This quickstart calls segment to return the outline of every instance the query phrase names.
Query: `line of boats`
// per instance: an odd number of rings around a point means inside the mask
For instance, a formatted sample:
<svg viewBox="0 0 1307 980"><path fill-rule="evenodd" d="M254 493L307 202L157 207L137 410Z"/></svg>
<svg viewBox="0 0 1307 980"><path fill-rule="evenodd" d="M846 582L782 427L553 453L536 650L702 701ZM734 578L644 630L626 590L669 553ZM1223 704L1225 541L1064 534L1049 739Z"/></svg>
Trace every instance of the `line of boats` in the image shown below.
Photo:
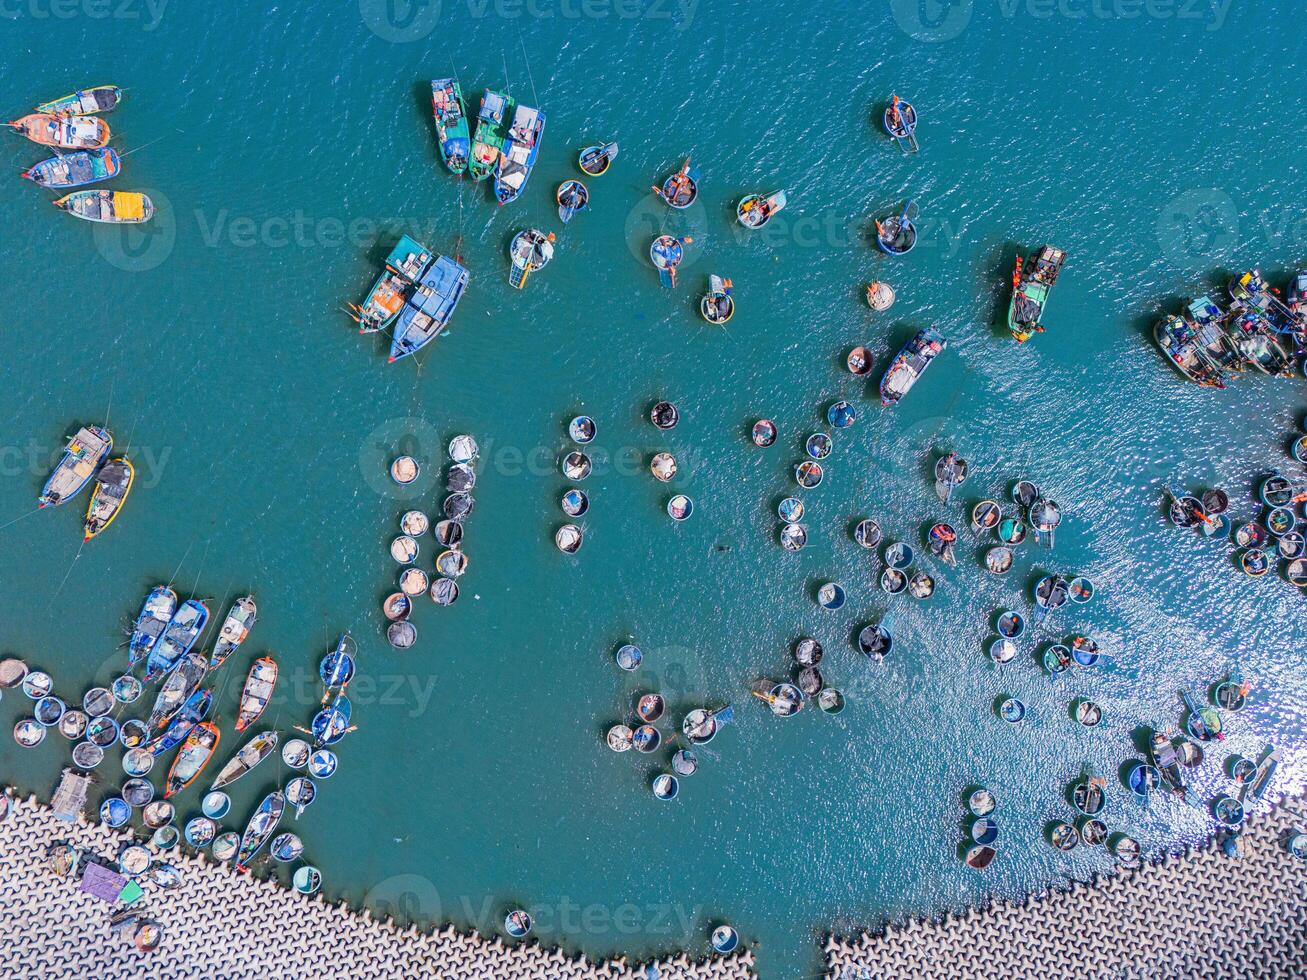
<svg viewBox="0 0 1307 980"><path fill-rule="evenodd" d="M93 425L82 427L72 436L44 485L38 499L38 509L60 505L74 498L94 479L95 484L83 524L84 541L89 541L107 529L118 516L134 484L135 472L133 465L126 457L109 458L113 445L112 435L103 427Z"/></svg>
<svg viewBox="0 0 1307 980"><path fill-rule="evenodd" d="M470 130L463 93L458 79L444 78L431 81L432 107L441 159L448 170L455 175L467 173L477 182L492 177L495 200L501 205L515 201L525 188L537 161L546 120L543 110L517 102L507 94L488 89L483 92L477 116L475 131Z"/></svg>
<svg viewBox="0 0 1307 980"><path fill-rule="evenodd" d="M112 134L108 125L97 115L112 111L122 100L122 90L114 86L99 86L76 92L36 107L35 112L8 123L11 130L38 144L55 149L55 155L24 170L20 175L47 189L73 189L111 179L121 174L122 162L118 153L108 146ZM75 191L53 202L56 207L76 217L99 223L140 223L150 220L154 212L154 204L145 193L102 190Z"/></svg>
<svg viewBox="0 0 1307 980"><path fill-rule="evenodd" d="M454 258L438 255L405 234L388 254L383 271L360 306L350 305L347 311L359 326L360 334L390 330L391 340L389 362L393 362L412 355L423 348L445 330L469 282L469 271Z"/></svg>
<svg viewBox="0 0 1307 980"><path fill-rule="evenodd" d="M1204 387L1225 388L1231 376L1250 367L1271 376L1286 377L1295 374L1294 360L1307 349L1307 270L1296 272L1283 300L1257 269L1233 277L1227 288L1228 300L1206 294L1187 301L1181 314L1165 316L1154 325L1154 338L1165 356L1186 378ZM1303 360L1302 371L1307 375L1307 359Z"/></svg>

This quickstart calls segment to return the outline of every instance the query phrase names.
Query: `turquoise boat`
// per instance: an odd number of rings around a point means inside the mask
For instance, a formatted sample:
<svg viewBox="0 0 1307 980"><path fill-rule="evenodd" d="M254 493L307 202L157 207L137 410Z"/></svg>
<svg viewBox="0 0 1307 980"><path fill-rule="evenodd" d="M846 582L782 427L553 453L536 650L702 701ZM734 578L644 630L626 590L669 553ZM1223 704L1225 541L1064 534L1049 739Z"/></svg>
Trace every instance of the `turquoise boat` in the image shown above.
<svg viewBox="0 0 1307 980"><path fill-rule="evenodd" d="M1065 252L1050 245L1045 245L1025 261L1018 255L1013 276L1013 290L1008 313L1008 328L1018 342L1026 342L1036 332L1042 333L1045 329L1040 321L1047 305L1049 295L1057 281L1065 260Z"/></svg>
<svg viewBox="0 0 1307 980"><path fill-rule="evenodd" d="M497 166L504 143L506 120L513 114L515 103L510 96L487 89L483 94L478 114L478 119L471 149L470 174L474 180L481 181L491 176Z"/></svg>
<svg viewBox="0 0 1307 980"><path fill-rule="evenodd" d="M81 427L69 441L60 460L45 483L38 499L39 508L57 506L74 497L86 486L112 449L113 441L111 434L104 428L97 426Z"/></svg>
<svg viewBox="0 0 1307 980"><path fill-rule="evenodd" d="M81 151L47 159L24 171L21 176L47 188L76 188L116 177L121 169L121 160L115 150L107 148Z"/></svg>
<svg viewBox="0 0 1307 980"><path fill-rule="evenodd" d="M76 91L60 98L35 107L35 112L65 115L89 115L109 112L116 108L123 98L122 88L110 85L104 85Z"/></svg>
<svg viewBox="0 0 1307 980"><path fill-rule="evenodd" d="M467 269L454 259L442 255L431 263L420 278L397 318L389 358L390 363L411 355L426 346L445 329L465 290L469 277Z"/></svg>
<svg viewBox="0 0 1307 980"><path fill-rule="evenodd" d="M461 87L454 78L432 80L432 107L438 138L439 150L443 161L451 173L459 176L468 169L470 149L469 129Z"/></svg>
<svg viewBox="0 0 1307 980"><path fill-rule="evenodd" d="M506 148L500 154L495 167L494 191L497 201L501 205L514 201L521 193L528 181L537 159L546 118L544 111L518 103L515 109L513 121L506 138Z"/></svg>
<svg viewBox="0 0 1307 980"><path fill-rule="evenodd" d="M400 314L407 299L432 263L434 253L407 235L403 235L387 257L384 270L371 289L361 306L349 305L349 314L359 324L360 333L369 333L388 328Z"/></svg>

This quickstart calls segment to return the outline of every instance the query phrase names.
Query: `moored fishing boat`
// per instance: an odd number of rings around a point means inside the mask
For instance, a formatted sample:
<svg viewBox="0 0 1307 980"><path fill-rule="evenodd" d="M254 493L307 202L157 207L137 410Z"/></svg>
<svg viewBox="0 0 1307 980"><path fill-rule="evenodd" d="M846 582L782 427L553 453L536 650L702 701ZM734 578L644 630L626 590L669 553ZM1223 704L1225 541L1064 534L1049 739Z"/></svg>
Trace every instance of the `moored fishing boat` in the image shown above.
<svg viewBox="0 0 1307 980"><path fill-rule="evenodd" d="M1018 342L1025 342L1035 333L1042 333L1046 329L1040 321L1046 308L1050 292L1056 283L1065 260L1065 253L1061 250L1045 244L1025 261L1018 255L1012 279L1013 291L1008 313L1008 328Z"/></svg>
<svg viewBox="0 0 1307 980"><path fill-rule="evenodd" d="M991 864L997 855L997 851L994 847L985 845L975 845L968 849L965 856L965 863L970 867L976 870L983 870Z"/></svg>
<svg viewBox="0 0 1307 980"><path fill-rule="evenodd" d="M341 692L335 696L330 705L317 713L311 722L308 734L312 734L315 740L313 745L315 749L327 745L333 745L352 729L349 724L352 714L352 705L350 699Z"/></svg>
<svg viewBox="0 0 1307 980"><path fill-rule="evenodd" d="M1241 308L1257 311L1269 331L1281 339L1283 346L1292 350L1307 345L1307 321L1296 308L1292 308L1279 298L1278 291L1271 288L1259 270L1254 269L1234 278L1229 287L1229 293L1235 301L1236 309Z"/></svg>
<svg viewBox="0 0 1307 980"><path fill-rule="evenodd" d="M751 229L757 229L766 225L776 213L784 209L788 202L784 189L765 196L756 194L744 197L737 206L737 219L741 225Z"/></svg>
<svg viewBox="0 0 1307 980"><path fill-rule="evenodd" d="M99 223L143 223L149 221L154 213L154 206L149 197L141 193L103 190L86 190L73 193L53 202L56 207L78 218Z"/></svg>
<svg viewBox="0 0 1307 980"><path fill-rule="evenodd" d="M323 703L335 692L344 688L354 676L356 644L347 632L340 637L335 648L324 656L319 666L319 675L326 689L323 699Z"/></svg>
<svg viewBox="0 0 1307 980"><path fill-rule="evenodd" d="M157 757L170 751L182 743L194 727L206 717L212 705L213 689L205 689L192 695L177 711L161 733L151 739L143 746L152 756Z"/></svg>
<svg viewBox="0 0 1307 980"><path fill-rule="evenodd" d="M1224 374L1211 361L1194 335L1194 328L1178 316L1168 316L1155 323L1153 332L1155 340L1162 352L1181 374L1200 386L1224 389L1226 385Z"/></svg>
<svg viewBox="0 0 1307 980"><path fill-rule="evenodd" d="M473 140L470 164L470 174L474 180L481 181L493 174L503 146L507 122L513 113L515 102L510 96L487 89L482 96Z"/></svg>
<svg viewBox="0 0 1307 980"><path fill-rule="evenodd" d="M666 288L674 288L676 281L676 270L684 256L684 245L694 241L689 237L678 238L668 235L662 235L655 238L650 248L651 260L659 272L661 285Z"/></svg>
<svg viewBox="0 0 1307 980"><path fill-rule="evenodd" d="M917 242L918 234L914 221L916 215L915 202L909 200L901 214L876 221L876 242L881 251L892 256L905 255L912 251Z"/></svg>
<svg viewBox="0 0 1307 980"><path fill-rule="evenodd" d="M35 164L20 175L46 188L72 188L81 187L117 176L121 169L121 160L116 151L110 148L80 151L53 157Z"/></svg>
<svg viewBox="0 0 1307 980"><path fill-rule="evenodd" d="M1276 772L1281 755L1278 748L1268 745L1259 758L1256 764L1255 774L1243 785L1239 798L1242 803L1250 796L1253 800L1261 800Z"/></svg>
<svg viewBox="0 0 1307 980"><path fill-rule="evenodd" d="M265 656L256 660L250 669L241 694L235 728L236 732L242 732L259 718L267 706L275 686L279 670L276 660L269 656Z"/></svg>
<svg viewBox="0 0 1307 980"><path fill-rule="evenodd" d="M211 722L201 722L193 728L182 745L166 777L164 799L169 798L187 787L196 779L215 753L220 737L218 726Z"/></svg>
<svg viewBox="0 0 1307 980"><path fill-rule="evenodd" d="M431 264L433 257L431 251L405 234L388 255L384 270L369 292L362 306L349 305L350 316L359 323L361 333L375 332L390 326L403 308L406 300Z"/></svg>
<svg viewBox="0 0 1307 980"><path fill-rule="evenodd" d="M107 145L111 137L110 129L104 121L89 115L66 115L47 113L34 113L9 123L11 129L35 143L69 150L100 149Z"/></svg>
<svg viewBox="0 0 1307 980"><path fill-rule="evenodd" d="M518 289L523 289L531 272L545 267L553 258L555 237L552 232L547 234L537 229L527 229L518 232L511 241L509 251L511 262L509 281L511 286Z"/></svg>
<svg viewBox="0 0 1307 980"><path fill-rule="evenodd" d="M587 208L589 200L589 190L580 180L570 179L563 182L559 187L556 194L556 198L560 220L566 224L577 213Z"/></svg>
<svg viewBox="0 0 1307 980"><path fill-rule="evenodd" d="M916 111L913 105L894 94L883 112L882 124L885 130L905 153L916 153L920 149L914 134L918 119Z"/></svg>
<svg viewBox="0 0 1307 980"><path fill-rule="evenodd" d="M253 769L261 762L275 751L280 737L276 731L266 731L253 737L244 745L237 752L219 772L212 785L210 790L218 790L234 782Z"/></svg>
<svg viewBox="0 0 1307 980"><path fill-rule="evenodd" d="M110 526L118 515L133 485L135 472L131 462L124 458L110 460L99 471L84 522L84 540L89 541Z"/></svg>
<svg viewBox="0 0 1307 980"><path fill-rule="evenodd" d="M182 705L190 699L199 689L207 669L207 659L201 652L187 655L167 677L161 686L146 724L151 735L157 734L179 711Z"/></svg>
<svg viewBox="0 0 1307 980"><path fill-rule="evenodd" d="M439 151L444 164L451 173L459 175L467 170L470 150L469 129L461 87L456 79L446 78L431 81L433 115L437 133Z"/></svg>
<svg viewBox="0 0 1307 980"><path fill-rule="evenodd" d="M545 113L538 109L519 103L514 110L513 120L505 140L505 149L501 149L495 168L494 188L497 201L501 205L509 203L516 199L525 187L537 159L546 118Z"/></svg>
<svg viewBox="0 0 1307 980"><path fill-rule="evenodd" d="M618 145L615 141L610 143L588 146L581 151L578 158L578 166L586 175L597 176L604 174L609 168L613 159L618 155Z"/></svg>
<svg viewBox="0 0 1307 980"><path fill-rule="evenodd" d="M1228 313L1208 295L1202 295L1186 302L1182 318L1189 326L1193 337L1209 361L1223 372L1236 373L1242 371L1246 365L1225 329L1224 323Z"/></svg>
<svg viewBox="0 0 1307 980"><path fill-rule="evenodd" d="M1160 731L1154 731L1150 744L1150 754L1154 765L1160 773L1162 780L1173 794L1183 800L1187 794L1180 765L1179 755L1168 734Z"/></svg>
<svg viewBox="0 0 1307 980"><path fill-rule="evenodd" d="M908 341L891 362L880 383L881 402L884 407L894 405L906 395L933 361L947 347L947 340L937 331L932 328L924 328Z"/></svg>
<svg viewBox="0 0 1307 980"><path fill-rule="evenodd" d="M1271 324L1261 312L1248 307L1240 308L1236 307L1226 321L1226 330L1234 347L1245 361L1261 372L1272 376L1285 377L1292 376L1294 369L1292 357L1281 344Z"/></svg>
<svg viewBox="0 0 1307 980"><path fill-rule="evenodd" d="M129 664L133 666L149 654L167 627L176 611L178 599L175 592L169 586L156 586L149 594L134 622L129 642Z"/></svg>
<svg viewBox="0 0 1307 980"><path fill-rule="evenodd" d="M929 530L927 540L930 551L941 560L950 565L956 565L955 548L957 537L956 529L948 523L941 522L933 525Z"/></svg>
<svg viewBox="0 0 1307 980"><path fill-rule="evenodd" d="M123 95L122 88L110 85L102 85L74 92L55 100L36 106L34 111L38 113L73 115L90 115L110 112L121 102Z"/></svg>
<svg viewBox="0 0 1307 980"><path fill-rule="evenodd" d="M1247 696L1250 686L1243 678L1240 669L1236 666L1229 673L1226 679L1218 684L1213 693L1215 702L1220 708L1235 713L1241 711L1246 704Z"/></svg>
<svg viewBox="0 0 1307 980"><path fill-rule="evenodd" d="M408 298L396 321L389 360L390 364L422 349L444 330L458 305L469 279L469 272L458 261L442 255L432 263L423 274Z"/></svg>
<svg viewBox="0 0 1307 980"><path fill-rule="evenodd" d="M279 789L266 796L248 823L241 839L234 866L239 871L247 871L249 863L262 847L279 824L285 809L285 796Z"/></svg>
<svg viewBox="0 0 1307 980"><path fill-rule="evenodd" d="M111 434L105 429L98 426L86 426L79 429L69 441L62 456L44 485L38 501L40 507L57 506L77 495L86 485L112 449L113 441Z"/></svg>
<svg viewBox="0 0 1307 980"><path fill-rule="evenodd" d="M1225 736L1221 717L1215 708L1197 703L1187 692L1182 690L1180 696L1189 713L1186 720L1186 726L1190 736L1199 742L1209 742L1213 740L1223 740Z"/></svg>
<svg viewBox="0 0 1307 980"><path fill-rule="evenodd" d="M209 617L209 610L201 600L189 599L179 607L155 646L150 650L147 662L146 681L154 680L165 675L185 657L200 636Z"/></svg>
<svg viewBox="0 0 1307 980"><path fill-rule="evenodd" d="M936 494L946 503L950 502L953 492L964 483L968 475L969 465L965 459L955 452L950 451L936 461L934 469Z"/></svg>
<svg viewBox="0 0 1307 980"><path fill-rule="evenodd" d="M209 660L209 669L217 669L245 641L257 618L257 606L252 596L244 596L235 601L223 622Z"/></svg>
<svg viewBox="0 0 1307 980"><path fill-rule="evenodd" d="M733 286L732 281L716 275L710 275L708 292L701 298L700 307L701 316L708 322L717 325L726 324L734 314Z"/></svg>
<svg viewBox="0 0 1307 980"><path fill-rule="evenodd" d="M681 210L688 208L697 200L699 190L698 186L699 172L698 168L693 166L691 158L687 157L679 171L666 178L661 185L653 187L653 191L671 208Z"/></svg>

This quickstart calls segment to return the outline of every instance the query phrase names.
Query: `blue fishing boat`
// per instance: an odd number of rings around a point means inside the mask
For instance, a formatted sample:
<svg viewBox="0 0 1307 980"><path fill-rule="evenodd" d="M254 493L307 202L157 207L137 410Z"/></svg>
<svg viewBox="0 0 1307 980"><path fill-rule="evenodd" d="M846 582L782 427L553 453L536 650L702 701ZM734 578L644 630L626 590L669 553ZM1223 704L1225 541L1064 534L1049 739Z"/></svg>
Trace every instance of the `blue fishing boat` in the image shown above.
<svg viewBox="0 0 1307 980"><path fill-rule="evenodd" d="M76 188L116 177L121 169L121 160L116 151L110 148L80 151L47 159L22 172L21 176L47 188Z"/></svg>
<svg viewBox="0 0 1307 980"><path fill-rule="evenodd" d="M1209 742L1215 740L1224 740L1223 725L1218 711L1212 707L1198 704L1187 692L1181 691L1180 696L1189 712L1186 721L1186 726L1190 735L1198 742Z"/></svg>
<svg viewBox="0 0 1307 980"><path fill-rule="evenodd" d="M266 796L248 823L242 836L234 867L239 871L248 871L248 865L279 824L285 809L285 796L279 789Z"/></svg>
<svg viewBox="0 0 1307 980"><path fill-rule="evenodd" d="M445 329L465 290L469 277L468 270L455 260L442 255L426 269L400 312L395 326L389 362L393 362L415 353L429 343Z"/></svg>
<svg viewBox="0 0 1307 980"><path fill-rule="evenodd" d="M336 647L324 657L320 663L319 671L320 677L328 692L343 689L353 677L355 670L354 652L355 648L354 642L349 634L344 634L339 640Z"/></svg>
<svg viewBox="0 0 1307 980"><path fill-rule="evenodd" d="M519 103L514 110L514 116L505 143L506 149L502 150L495 167L494 188L497 201L501 205L509 203L517 198L525 187L538 157L540 141L547 117L541 110Z"/></svg>
<svg viewBox="0 0 1307 980"><path fill-rule="evenodd" d="M577 213L588 207L589 195L588 189L580 180L570 179L563 182L559 187L556 193L556 198L560 220L566 224Z"/></svg>
<svg viewBox="0 0 1307 980"><path fill-rule="evenodd" d="M681 210L688 208L696 201L699 192L698 181L700 174L698 168L692 165L691 158L687 157L679 171L667 177L661 185L653 187L653 191L671 208Z"/></svg>
<svg viewBox="0 0 1307 980"><path fill-rule="evenodd" d="M901 99L895 94L885 109L882 122L884 128L904 152L910 154L918 152L919 146L914 135L917 123L917 114L913 105Z"/></svg>
<svg viewBox="0 0 1307 980"><path fill-rule="evenodd" d="M175 592L169 586L156 586L149 594L134 623L129 643L129 665L134 666L147 656L154 647L172 619L177 609L178 598Z"/></svg>
<svg viewBox="0 0 1307 980"><path fill-rule="evenodd" d="M891 362L884 375L880 384L882 406L894 405L903 398L933 361L947 346L947 338L932 328L924 328L908 341Z"/></svg>
<svg viewBox="0 0 1307 980"><path fill-rule="evenodd" d="M175 713L162 732L143 746L155 757L165 754L184 742L191 732L207 715L212 705L213 689L206 689L194 693Z"/></svg>
<svg viewBox="0 0 1307 980"><path fill-rule="evenodd" d="M582 150L578 159L578 165L583 172L591 176L599 176L606 172L612 161L618 154L618 145L615 141L610 143L593 145Z"/></svg>
<svg viewBox="0 0 1307 980"><path fill-rule="evenodd" d="M387 257L384 270L371 289L361 306L349 305L348 310L351 317L357 322L361 333L370 333L389 327L404 308L405 302L433 261L432 251L404 234Z"/></svg>
<svg viewBox="0 0 1307 980"><path fill-rule="evenodd" d="M658 270L661 284L665 288L674 288L676 283L676 269L684 258L684 245L693 241L690 237L678 238L668 235L661 235L654 240L650 249L651 260Z"/></svg>
<svg viewBox="0 0 1307 980"><path fill-rule="evenodd" d="M1273 746L1268 745L1257 762L1255 773L1243 786L1240 793L1240 803L1251 797L1254 801L1262 799L1278 767L1281 752Z"/></svg>
<svg viewBox="0 0 1307 980"><path fill-rule="evenodd" d="M348 697L342 693L336 695L331 705L318 712L310 724L310 732L315 738L314 748L337 743L347 734L353 707Z"/></svg>
<svg viewBox="0 0 1307 980"><path fill-rule="evenodd" d="M209 610L201 600L191 599L183 603L172 618L155 646L149 653L145 681L153 681L169 673L190 651L199 637L208 621Z"/></svg>
<svg viewBox="0 0 1307 980"><path fill-rule="evenodd" d="M518 232L510 242L509 254L511 263L509 281L511 286L520 290L524 287L531 272L545 267L553 258L555 237L552 232L547 234L537 229L527 229Z"/></svg>
<svg viewBox="0 0 1307 980"><path fill-rule="evenodd" d="M39 500L39 507L57 506L74 497L86 486L112 449L113 441L111 434L105 429L98 426L84 426L69 441L62 456L44 485Z"/></svg>
<svg viewBox="0 0 1307 980"><path fill-rule="evenodd" d="M877 234L876 238L877 244L881 251L892 256L906 255L916 246L918 233L913 220L917 214L914 201L909 201L901 214L876 221Z"/></svg>
<svg viewBox="0 0 1307 980"><path fill-rule="evenodd" d="M187 655L167 677L161 686L154 705L147 720L147 726L151 733L155 733L164 726L199 689L208 668L208 659L201 651Z"/></svg>

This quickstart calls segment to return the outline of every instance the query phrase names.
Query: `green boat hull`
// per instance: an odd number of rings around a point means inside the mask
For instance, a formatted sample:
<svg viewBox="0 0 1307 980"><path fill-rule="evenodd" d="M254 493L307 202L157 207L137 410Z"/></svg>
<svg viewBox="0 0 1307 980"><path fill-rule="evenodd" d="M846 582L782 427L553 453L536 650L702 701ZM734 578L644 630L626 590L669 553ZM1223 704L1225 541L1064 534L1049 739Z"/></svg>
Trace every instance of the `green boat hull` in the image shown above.
<svg viewBox="0 0 1307 980"><path fill-rule="evenodd" d="M515 106L515 101L508 95L487 90L483 95L473 142L468 172L475 181L482 181L493 175L502 149Z"/></svg>

